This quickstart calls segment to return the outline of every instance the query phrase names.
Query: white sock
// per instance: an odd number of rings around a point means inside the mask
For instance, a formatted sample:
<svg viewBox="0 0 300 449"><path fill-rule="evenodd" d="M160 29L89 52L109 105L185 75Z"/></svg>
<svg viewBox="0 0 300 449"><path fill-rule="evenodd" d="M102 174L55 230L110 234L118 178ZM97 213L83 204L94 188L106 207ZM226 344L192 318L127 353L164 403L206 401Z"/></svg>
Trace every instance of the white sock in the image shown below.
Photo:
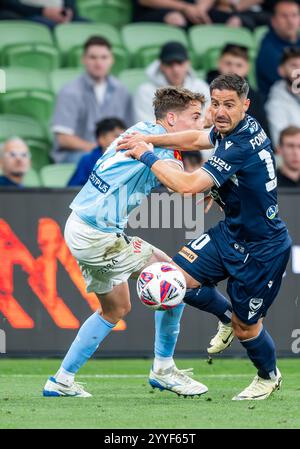
<svg viewBox="0 0 300 449"><path fill-rule="evenodd" d="M61 367L55 375L54 377L56 380L58 382L62 384L67 386L71 386L73 384L75 375L74 373L71 373L67 371L63 368Z"/></svg>
<svg viewBox="0 0 300 449"><path fill-rule="evenodd" d="M160 370L165 370L169 368L174 365L174 362L173 357L155 357L154 360L153 364L153 368L154 372L156 372Z"/></svg>

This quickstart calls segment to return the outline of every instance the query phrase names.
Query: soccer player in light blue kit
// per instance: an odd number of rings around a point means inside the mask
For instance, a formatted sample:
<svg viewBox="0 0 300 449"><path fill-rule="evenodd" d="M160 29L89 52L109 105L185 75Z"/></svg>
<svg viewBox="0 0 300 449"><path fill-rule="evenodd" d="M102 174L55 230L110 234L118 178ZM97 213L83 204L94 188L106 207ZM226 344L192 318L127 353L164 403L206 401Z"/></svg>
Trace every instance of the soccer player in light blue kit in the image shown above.
<svg viewBox="0 0 300 449"><path fill-rule="evenodd" d="M161 184L149 168L140 162L126 157L124 153L116 152L117 139L97 162L87 182L71 204L72 212L65 226L65 238L69 248L79 264L87 286L87 291L96 293L102 308L93 314L82 326L56 374L47 381L43 392L44 396L68 396L87 397L91 396L83 387L74 380L76 373L92 355L118 322L122 318L130 311L130 295L127 281L131 277L136 277L143 268L151 263L163 261L170 262L170 258L163 252L137 237L128 237L123 233L129 214L153 188ZM193 379L174 365L173 356L179 330L179 325L184 306L182 304L172 310L155 313L156 334L155 339L155 357L151 374L151 384L180 394L192 396L204 394L208 387ZM201 108L204 102L203 95L191 92L186 89L168 87L157 90L154 101L156 124L140 122L126 132L138 131L146 134L163 134L167 132L201 128ZM174 151L158 148L155 151L159 158L164 160L176 170L182 170L182 162L175 157Z"/></svg>

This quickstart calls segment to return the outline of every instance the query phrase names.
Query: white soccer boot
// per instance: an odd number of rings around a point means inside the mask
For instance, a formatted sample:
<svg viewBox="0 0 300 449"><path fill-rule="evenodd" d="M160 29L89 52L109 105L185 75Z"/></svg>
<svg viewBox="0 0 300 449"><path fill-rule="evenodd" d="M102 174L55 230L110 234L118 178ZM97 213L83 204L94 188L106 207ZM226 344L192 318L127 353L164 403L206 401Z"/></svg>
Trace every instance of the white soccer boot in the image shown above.
<svg viewBox="0 0 300 449"><path fill-rule="evenodd" d="M231 323L227 324L223 324L220 320L218 326L218 331L216 335L212 338L210 342L210 346L206 349L209 354L215 354L219 353L223 351L228 347L229 347L234 337L233 329Z"/></svg>
<svg viewBox="0 0 300 449"><path fill-rule="evenodd" d="M281 373L277 367L277 374L275 380L271 379L264 379L256 375L254 379L250 385L240 393L236 396L231 399L235 401L248 400L260 400L267 399L274 391L279 390L281 385L282 380Z"/></svg>
<svg viewBox="0 0 300 449"><path fill-rule="evenodd" d="M207 392L208 388L201 383L191 378L188 374L189 372L191 375L192 370L180 370L174 365L169 368L155 372L151 368L149 379L149 383L153 388L157 388L161 391L166 390L176 393L178 396L182 395L186 397L189 396L199 396Z"/></svg>
<svg viewBox="0 0 300 449"><path fill-rule="evenodd" d="M67 385L57 382L54 377L50 377L46 383L43 392L43 397L84 397L84 398L93 396L84 389L81 383L75 382L70 383L70 385Z"/></svg>

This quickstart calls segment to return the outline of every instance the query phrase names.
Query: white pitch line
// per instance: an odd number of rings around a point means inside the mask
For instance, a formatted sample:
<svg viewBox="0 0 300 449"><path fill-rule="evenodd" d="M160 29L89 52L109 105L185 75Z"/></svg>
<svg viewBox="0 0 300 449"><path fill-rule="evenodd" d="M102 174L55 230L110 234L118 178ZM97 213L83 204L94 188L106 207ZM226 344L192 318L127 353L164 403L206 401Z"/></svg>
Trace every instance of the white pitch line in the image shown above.
<svg viewBox="0 0 300 449"><path fill-rule="evenodd" d="M131 374L133 375L127 374L97 374L93 375L79 375L75 378L99 379L110 379L108 378L117 379L128 379L132 378L133 379L144 378L144 379L148 377L148 374L142 375L144 374ZM227 374L198 374L194 377L199 377L199 376L203 377L218 378L249 377L249 374L231 374L233 375ZM7 377L20 378L29 377L36 378L45 377L45 375L41 374L40 375L36 374L0 374L0 377Z"/></svg>

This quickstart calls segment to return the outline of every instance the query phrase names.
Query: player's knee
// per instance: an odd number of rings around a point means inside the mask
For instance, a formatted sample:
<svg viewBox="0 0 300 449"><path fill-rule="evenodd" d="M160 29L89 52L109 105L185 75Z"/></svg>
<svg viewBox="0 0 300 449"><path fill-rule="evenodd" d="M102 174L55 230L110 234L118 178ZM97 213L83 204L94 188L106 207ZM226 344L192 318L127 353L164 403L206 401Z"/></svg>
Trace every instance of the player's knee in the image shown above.
<svg viewBox="0 0 300 449"><path fill-rule="evenodd" d="M250 325L239 323L238 323L234 321L232 323L234 334L240 341L247 340L253 338L255 338L259 332L258 328L257 330L257 325Z"/></svg>
<svg viewBox="0 0 300 449"><path fill-rule="evenodd" d="M129 302L127 303L122 305L118 307L118 312L117 310L119 317L120 315L120 319L124 317L128 314L130 313L131 309L131 303Z"/></svg>

